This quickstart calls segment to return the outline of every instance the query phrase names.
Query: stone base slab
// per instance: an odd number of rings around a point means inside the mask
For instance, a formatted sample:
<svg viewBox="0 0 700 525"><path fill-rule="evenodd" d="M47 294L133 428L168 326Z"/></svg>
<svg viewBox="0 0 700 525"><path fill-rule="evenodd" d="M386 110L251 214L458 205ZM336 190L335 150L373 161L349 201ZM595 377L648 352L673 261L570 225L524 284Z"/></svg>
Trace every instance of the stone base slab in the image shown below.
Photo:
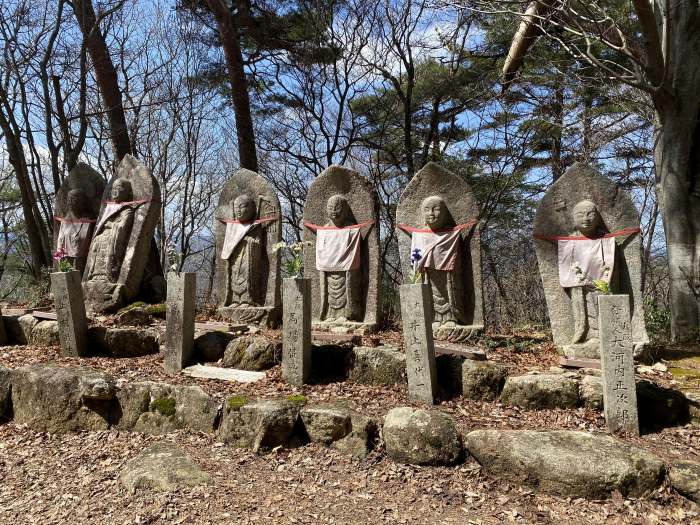
<svg viewBox="0 0 700 525"><path fill-rule="evenodd" d="M433 327L433 336L436 341L448 341L454 343L461 343L469 341L476 338L479 334L484 329L484 325L455 325L453 326L449 326Z"/></svg>
<svg viewBox="0 0 700 525"><path fill-rule="evenodd" d="M228 321L235 324L242 325L250 325L263 326L269 328L275 328L278 324L278 312L272 307L236 306L218 307L218 313Z"/></svg>

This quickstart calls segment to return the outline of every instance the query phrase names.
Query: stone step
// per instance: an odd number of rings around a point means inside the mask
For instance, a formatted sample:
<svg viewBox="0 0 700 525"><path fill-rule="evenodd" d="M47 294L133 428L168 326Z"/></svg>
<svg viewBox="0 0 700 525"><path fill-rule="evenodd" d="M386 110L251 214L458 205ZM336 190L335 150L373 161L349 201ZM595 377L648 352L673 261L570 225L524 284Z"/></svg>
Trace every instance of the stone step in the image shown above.
<svg viewBox="0 0 700 525"><path fill-rule="evenodd" d="M454 355L477 361L484 361L488 359L485 352L473 346L466 346L454 343L439 341L435 341L435 350L436 354L445 354Z"/></svg>
<svg viewBox="0 0 700 525"><path fill-rule="evenodd" d="M600 360L596 359L572 358L564 357L560 357L559 362L560 366L567 368L580 368L601 369L601 365Z"/></svg>
<svg viewBox="0 0 700 525"><path fill-rule="evenodd" d="M49 311L34 310L31 312L34 318L45 320L57 320L57 315L55 312Z"/></svg>
<svg viewBox="0 0 700 525"><path fill-rule="evenodd" d="M216 379L235 382L248 383L256 382L265 378L266 373L251 371L225 368L201 365L193 365L182 370L183 374L193 377L209 379Z"/></svg>
<svg viewBox="0 0 700 525"><path fill-rule="evenodd" d="M348 343L358 346L362 346L362 336L354 334L338 334L327 332L322 332L314 331L312 334L312 341L323 342Z"/></svg>
<svg viewBox="0 0 700 525"><path fill-rule="evenodd" d="M195 331L213 331L236 332L243 332L248 331L248 326L241 324L220 323L200 322L195 322Z"/></svg>

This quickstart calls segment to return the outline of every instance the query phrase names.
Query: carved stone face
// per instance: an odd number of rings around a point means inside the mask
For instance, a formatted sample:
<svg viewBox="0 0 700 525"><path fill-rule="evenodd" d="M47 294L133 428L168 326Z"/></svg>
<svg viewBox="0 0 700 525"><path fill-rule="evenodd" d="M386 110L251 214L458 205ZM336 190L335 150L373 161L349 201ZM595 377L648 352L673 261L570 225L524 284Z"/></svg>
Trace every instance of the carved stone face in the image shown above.
<svg viewBox="0 0 700 525"><path fill-rule="evenodd" d="M256 211L256 207L255 203L251 197L245 194L239 196L235 199L233 204L235 219L242 222L249 222L255 219Z"/></svg>
<svg viewBox="0 0 700 525"><path fill-rule="evenodd" d="M84 191L80 189L72 189L67 194L67 211L77 217L82 217L85 215L87 208L87 197Z"/></svg>
<svg viewBox="0 0 700 525"><path fill-rule="evenodd" d="M347 225L350 219L350 208L346 199L341 195L335 195L330 197L327 203L327 213L330 220L336 227L342 227Z"/></svg>
<svg viewBox="0 0 700 525"><path fill-rule="evenodd" d="M125 179L117 179L113 184L111 190L111 199L115 202L125 202L133 200L133 195L131 183Z"/></svg>
<svg viewBox="0 0 700 525"><path fill-rule="evenodd" d="M423 200L421 207L424 219L425 225L432 229L438 229L445 226L447 219L447 208L443 199L438 196L430 196Z"/></svg>
<svg viewBox="0 0 700 525"><path fill-rule="evenodd" d="M578 231L585 236L591 237L597 234L602 221L602 219L595 203L589 200L585 200L575 204L573 211L574 224Z"/></svg>

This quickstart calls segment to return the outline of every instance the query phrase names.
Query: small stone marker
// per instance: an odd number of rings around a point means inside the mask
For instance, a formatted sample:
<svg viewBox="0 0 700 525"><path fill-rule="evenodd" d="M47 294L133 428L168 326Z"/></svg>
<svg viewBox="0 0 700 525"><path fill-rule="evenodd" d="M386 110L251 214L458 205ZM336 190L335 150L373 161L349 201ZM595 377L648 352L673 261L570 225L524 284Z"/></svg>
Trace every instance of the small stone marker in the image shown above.
<svg viewBox="0 0 700 525"><path fill-rule="evenodd" d="M639 435L639 424L633 356L633 348L630 323L629 295L602 295L598 298L600 326L600 346L603 386L604 410L606 423L610 431L614 433L621 432Z"/></svg>
<svg viewBox="0 0 700 525"><path fill-rule="evenodd" d="M434 404L437 387L437 379L433 335L431 323L425 312L431 312L431 292L428 284L405 284L400 286L400 297L406 359L409 399Z"/></svg>
<svg viewBox="0 0 700 525"><path fill-rule="evenodd" d="M167 372L177 373L190 364L193 355L194 339L194 322L196 287L196 273L184 272L179 274L173 273L168 274L167 294L166 325L165 356L164 365Z"/></svg>
<svg viewBox="0 0 700 525"><path fill-rule="evenodd" d="M56 313L54 318L58 321L58 327L61 351L61 356L76 357L87 355L87 323L81 279L81 275L78 269L66 272L51 272L51 287L54 299Z"/></svg>
<svg viewBox="0 0 700 525"><path fill-rule="evenodd" d="M183 369L181 373L193 377L209 379L216 379L235 382L246 383L256 382L265 378L266 376L264 372L260 372L201 365L194 365Z"/></svg>
<svg viewBox="0 0 700 525"><path fill-rule="evenodd" d="M299 278L284 278L283 283L283 341L282 374L284 380L293 385L302 385L308 380L311 370L311 280Z"/></svg>

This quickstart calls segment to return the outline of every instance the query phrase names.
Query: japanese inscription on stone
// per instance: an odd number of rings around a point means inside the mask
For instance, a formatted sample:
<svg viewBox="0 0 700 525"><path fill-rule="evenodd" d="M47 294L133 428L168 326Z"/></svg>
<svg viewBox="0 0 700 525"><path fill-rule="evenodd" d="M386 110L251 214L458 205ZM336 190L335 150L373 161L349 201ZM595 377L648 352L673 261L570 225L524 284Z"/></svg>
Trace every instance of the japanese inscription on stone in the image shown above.
<svg viewBox="0 0 700 525"><path fill-rule="evenodd" d="M288 278L283 280L283 342L282 373L284 380L291 384L298 386L303 384L308 380L311 370L311 283L309 279Z"/></svg>
<svg viewBox="0 0 700 525"><path fill-rule="evenodd" d="M634 373L633 350L630 323L629 295L600 295L599 300L600 324L600 350L603 381L604 409L607 426L614 433L621 432L639 435L639 427L635 377Z"/></svg>
<svg viewBox="0 0 700 525"><path fill-rule="evenodd" d="M432 327L429 319L426 315L430 308L430 287L425 284L408 284L400 286L401 306L406 358L409 398L414 400L433 404L437 387L435 357Z"/></svg>

